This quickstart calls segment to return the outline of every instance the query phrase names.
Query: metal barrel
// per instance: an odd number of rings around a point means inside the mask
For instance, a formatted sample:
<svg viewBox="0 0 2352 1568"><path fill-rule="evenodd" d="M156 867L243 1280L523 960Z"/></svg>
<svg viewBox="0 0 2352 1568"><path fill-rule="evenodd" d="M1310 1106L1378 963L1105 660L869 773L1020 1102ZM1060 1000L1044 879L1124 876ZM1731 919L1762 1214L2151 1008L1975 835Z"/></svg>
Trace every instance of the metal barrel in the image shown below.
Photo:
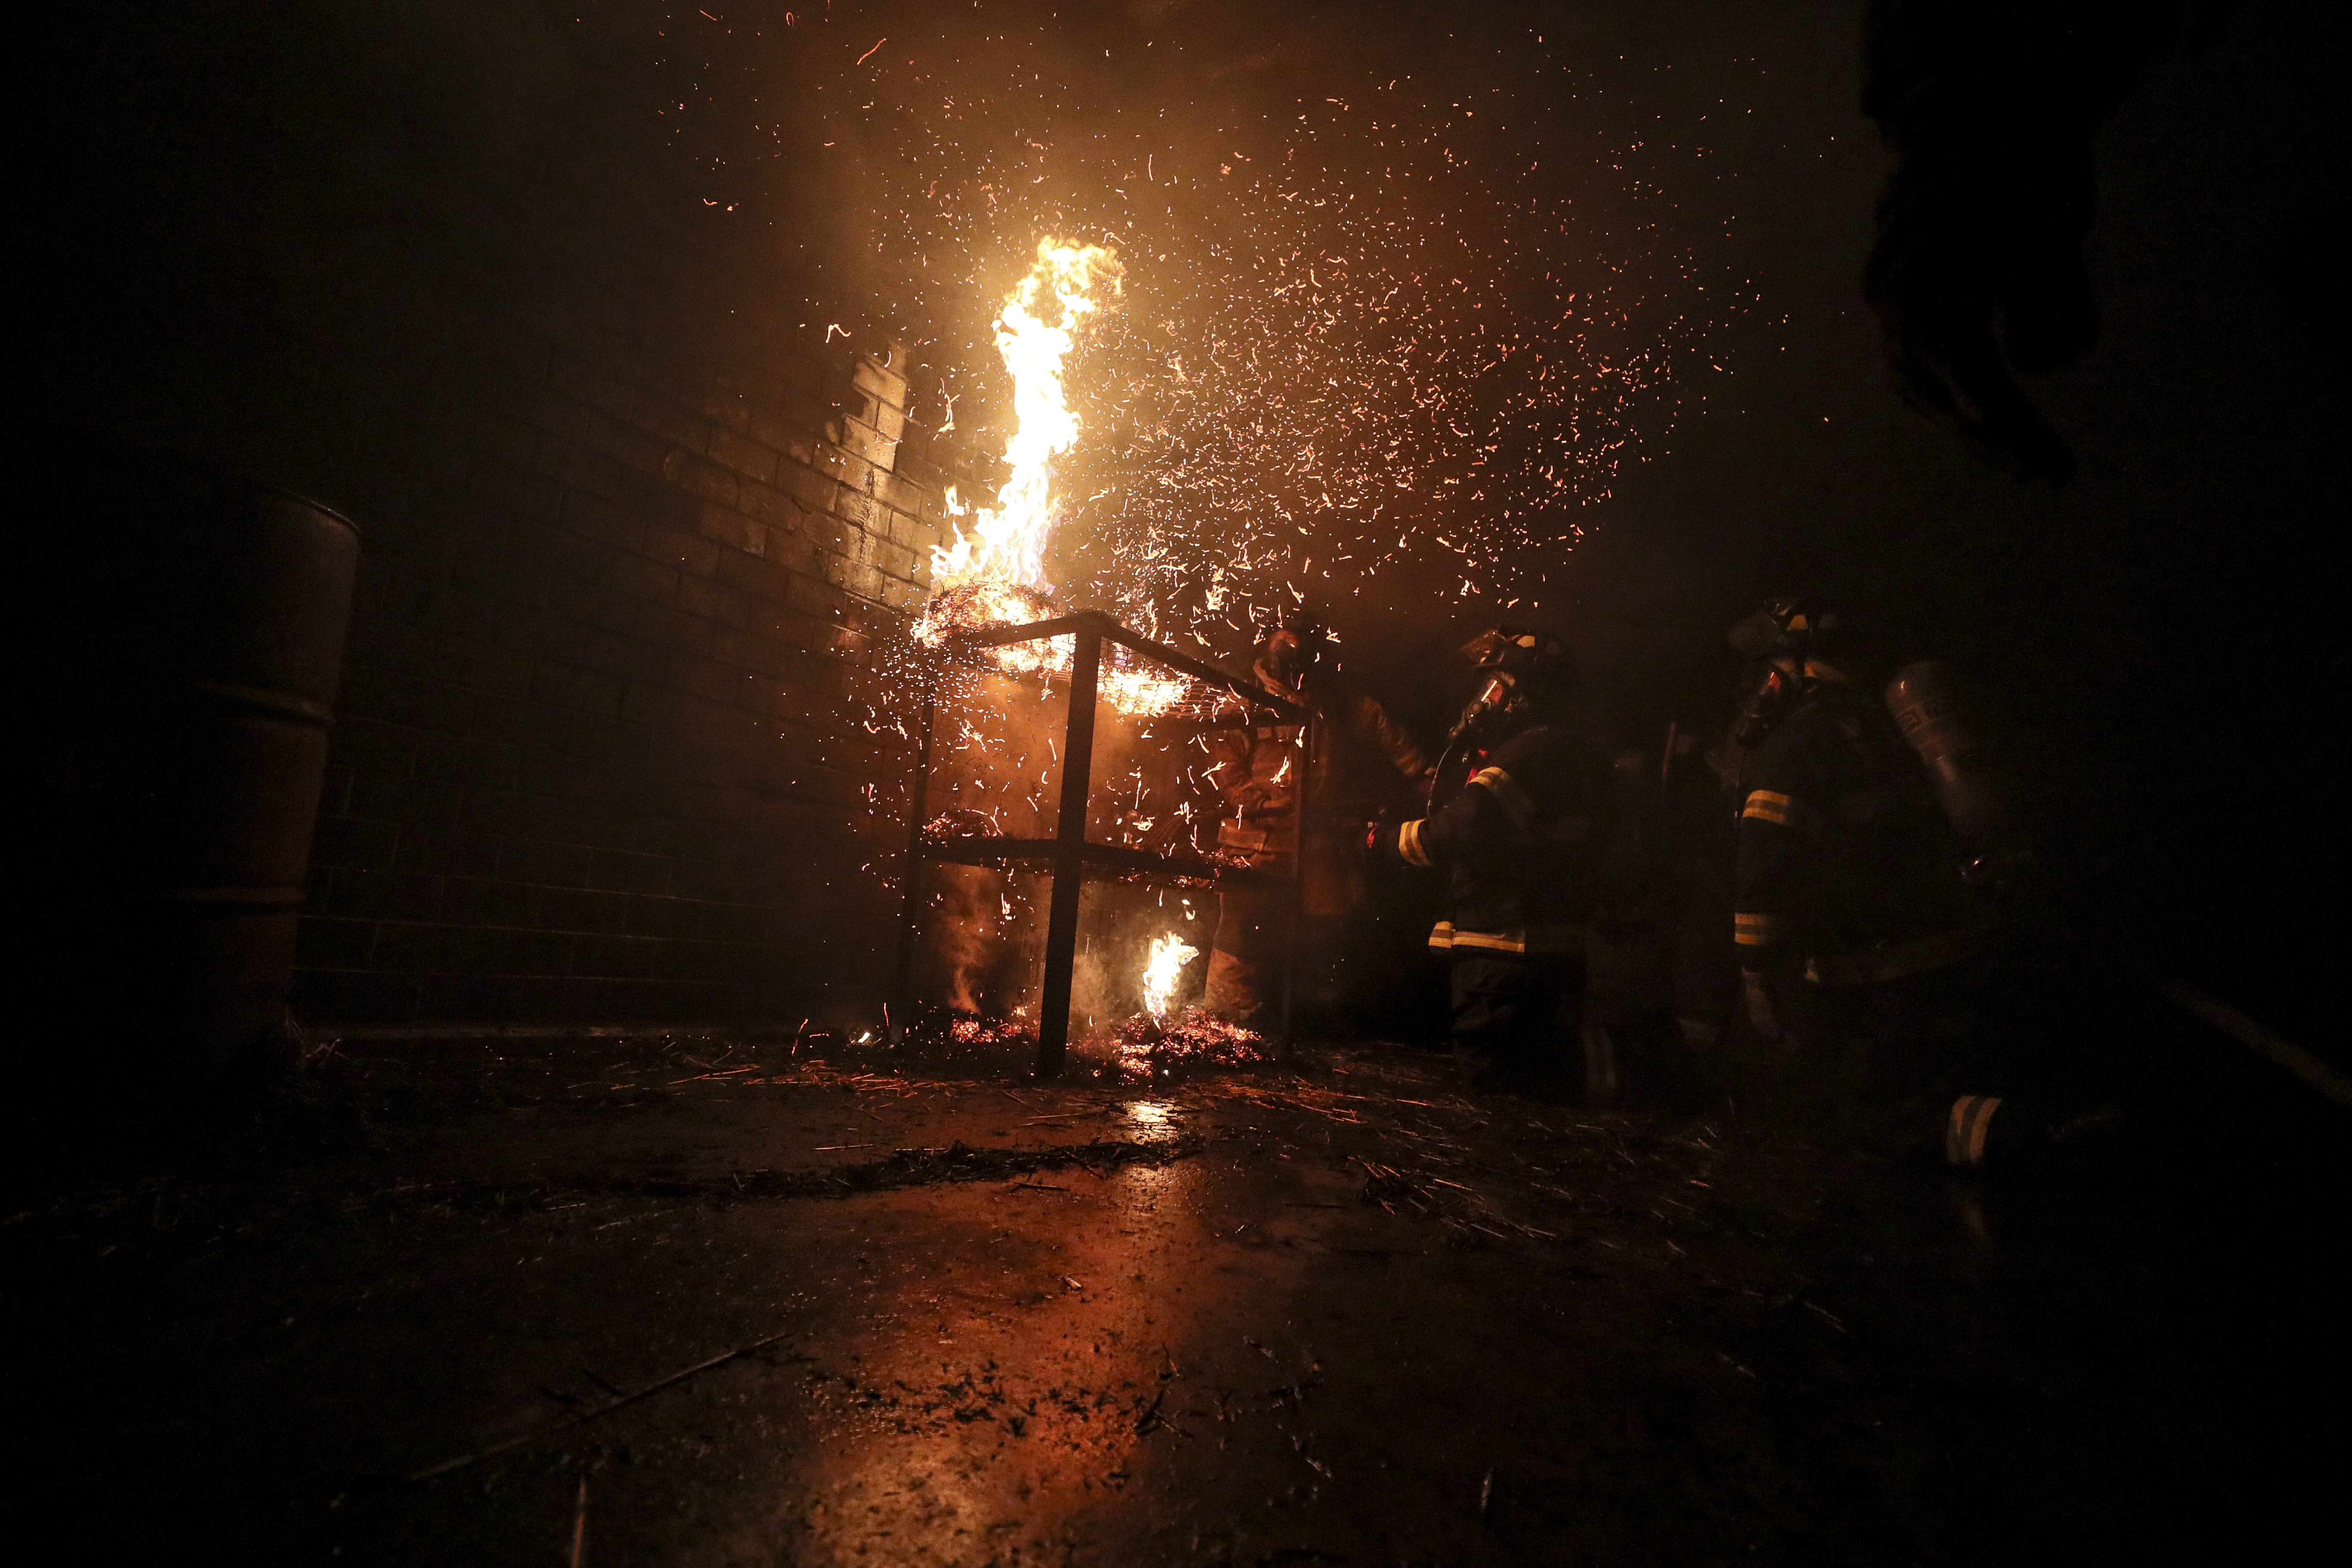
<svg viewBox="0 0 2352 1568"><path fill-rule="evenodd" d="M311 501L171 455L62 437L34 454L32 523L44 532L43 564L19 582L33 752L16 787L28 791L22 895L31 904L30 976L60 1028L29 1047L86 1094L131 1112L162 1110L217 1083L235 1061L282 1026L351 606L360 536L350 521ZM20 1082L48 1076L39 1063Z"/></svg>

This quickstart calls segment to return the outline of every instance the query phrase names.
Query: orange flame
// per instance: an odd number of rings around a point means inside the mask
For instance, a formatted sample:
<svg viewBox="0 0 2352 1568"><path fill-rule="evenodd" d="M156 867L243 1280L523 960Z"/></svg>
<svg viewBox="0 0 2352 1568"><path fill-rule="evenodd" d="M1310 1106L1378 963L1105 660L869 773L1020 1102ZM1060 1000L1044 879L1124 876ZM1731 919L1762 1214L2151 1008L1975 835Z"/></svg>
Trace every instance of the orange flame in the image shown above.
<svg viewBox="0 0 2352 1568"><path fill-rule="evenodd" d="M1146 1010L1155 1021L1164 1022L1171 1012L1184 966L1197 956L1197 950L1171 932L1154 939L1143 977L1143 993Z"/></svg>
<svg viewBox="0 0 2352 1568"><path fill-rule="evenodd" d="M1117 255L1102 247L1062 244L1048 237L1038 243L1036 264L1005 300L996 322L996 344L1013 380L1016 428L1004 451L1009 475L993 507L969 511L950 487L947 498L952 514L971 519L970 528L957 521L952 542L932 551L933 594L914 631L919 640L935 645L955 631L1048 618L1055 614L1044 563L1057 510L1051 479L1054 461L1076 443L1082 425L1066 400L1063 369L1083 326L1121 294L1123 271ZM1163 713L1191 695L1191 682L1113 654L1100 672L1099 694L1118 710L1133 714ZM999 667L1013 673L1056 674L1070 668L1073 639L1003 646L992 656Z"/></svg>
<svg viewBox="0 0 2352 1568"><path fill-rule="evenodd" d="M1004 454L1011 473L998 492L995 507L977 511L969 532L958 522L953 542L932 552L935 593L985 584L1041 590L1047 588L1044 558L1055 516L1051 464L1076 443L1082 426L1066 399L1062 371L1081 327L1121 292L1122 267L1114 253L1100 247L1061 244L1049 237L1039 240L1036 264L1006 300L996 322L996 343L1014 383L1016 427ZM961 515L961 506L950 489L949 506Z"/></svg>

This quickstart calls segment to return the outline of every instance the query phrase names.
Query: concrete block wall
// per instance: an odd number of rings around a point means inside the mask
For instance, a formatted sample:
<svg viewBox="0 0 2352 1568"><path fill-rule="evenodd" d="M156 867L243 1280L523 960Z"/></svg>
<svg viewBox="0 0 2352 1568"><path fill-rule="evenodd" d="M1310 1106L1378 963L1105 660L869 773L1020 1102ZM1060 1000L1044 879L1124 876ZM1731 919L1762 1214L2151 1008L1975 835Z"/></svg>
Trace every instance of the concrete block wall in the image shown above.
<svg viewBox="0 0 2352 1568"><path fill-rule="evenodd" d="M298 1012L320 1025L675 1023L855 1014L880 994L907 751L896 736L875 731L877 651L922 596L953 454L908 424L905 348L838 357L754 351L666 376L577 332L522 344L495 392L472 411L471 464L443 499L448 521L430 539L370 552L317 846L297 991Z"/></svg>
<svg viewBox="0 0 2352 1568"><path fill-rule="evenodd" d="M316 0L236 0L176 9L100 0L55 16L32 168L41 195L20 376L26 405L61 426L187 451L347 510L364 535L359 589L299 960L297 1010L321 1026L704 1022L857 1016L880 1001L907 747L871 715L887 696L878 657L920 595L944 484L965 459L929 435L853 182L776 157L772 116L744 102L675 116L699 65L672 44L664 8L364 7ZM798 45L737 37L750 92L791 96Z"/></svg>

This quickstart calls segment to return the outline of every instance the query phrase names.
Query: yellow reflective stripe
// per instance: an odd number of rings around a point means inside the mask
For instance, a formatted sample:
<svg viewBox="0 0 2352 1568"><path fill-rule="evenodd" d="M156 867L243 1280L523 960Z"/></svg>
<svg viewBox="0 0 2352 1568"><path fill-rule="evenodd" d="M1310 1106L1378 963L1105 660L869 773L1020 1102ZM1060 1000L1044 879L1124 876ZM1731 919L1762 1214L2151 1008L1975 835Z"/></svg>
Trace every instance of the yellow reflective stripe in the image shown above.
<svg viewBox="0 0 2352 1568"><path fill-rule="evenodd" d="M1524 829L1533 822L1536 813L1534 803L1504 769L1491 766L1479 771L1470 782L1489 790L1513 823Z"/></svg>
<svg viewBox="0 0 2352 1568"><path fill-rule="evenodd" d="M1432 949L1443 951L1462 948L1524 954L1572 953L1584 951L1586 929L1574 925L1546 925L1499 931L1476 931L1457 929L1450 921L1440 921L1432 930L1427 943Z"/></svg>
<svg viewBox="0 0 2352 1568"><path fill-rule="evenodd" d="M1999 1097L1960 1096L1951 1106L1946 1127L1945 1150L1948 1163L1958 1168L1975 1168L1982 1165L1990 1120L2002 1101Z"/></svg>
<svg viewBox="0 0 2352 1568"><path fill-rule="evenodd" d="M1405 823L1400 830L1398 843L1400 856L1408 864L1424 868L1433 864L1422 840L1425 819L1413 819Z"/></svg>
<svg viewBox="0 0 2352 1568"><path fill-rule="evenodd" d="M1748 795L1742 815L1743 818L1754 818L1782 826L1790 826L1791 815L1800 815L1801 810L1788 795L1759 789Z"/></svg>
<svg viewBox="0 0 2352 1568"><path fill-rule="evenodd" d="M1451 945L1455 948L1467 948L1524 954L1528 950L1528 944L1523 935L1505 932L1480 932L1457 931L1454 933Z"/></svg>
<svg viewBox="0 0 2352 1568"><path fill-rule="evenodd" d="M1990 1121L2002 1101L1995 1097L1979 1097L1966 1130L1966 1159L1970 1165L1981 1165L1984 1160Z"/></svg>
<svg viewBox="0 0 2352 1568"><path fill-rule="evenodd" d="M1779 940L1779 922L1776 917L1769 913L1752 912L1736 912L1734 917L1736 943L1748 946L1769 946Z"/></svg>

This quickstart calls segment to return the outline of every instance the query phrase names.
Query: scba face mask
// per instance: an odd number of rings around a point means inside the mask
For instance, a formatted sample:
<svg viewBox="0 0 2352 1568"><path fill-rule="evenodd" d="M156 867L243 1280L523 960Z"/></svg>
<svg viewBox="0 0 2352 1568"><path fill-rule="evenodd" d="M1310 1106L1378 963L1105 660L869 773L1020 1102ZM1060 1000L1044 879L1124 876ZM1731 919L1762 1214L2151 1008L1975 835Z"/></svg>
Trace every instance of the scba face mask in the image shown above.
<svg viewBox="0 0 2352 1568"><path fill-rule="evenodd" d="M1524 699L1511 676L1498 671L1490 673L1479 689L1463 710L1449 735L1449 745L1490 734L1524 704Z"/></svg>
<svg viewBox="0 0 2352 1568"><path fill-rule="evenodd" d="M1742 700L1733 735L1734 742L1744 749L1752 749L1761 743L1786 714L1794 695L1797 683L1792 677L1777 667L1767 665L1747 683L1747 692Z"/></svg>
<svg viewBox="0 0 2352 1568"><path fill-rule="evenodd" d="M1286 621L1267 636L1264 656L1267 667L1287 686L1297 689L1323 659L1330 641L1329 634L1320 622L1310 620Z"/></svg>

